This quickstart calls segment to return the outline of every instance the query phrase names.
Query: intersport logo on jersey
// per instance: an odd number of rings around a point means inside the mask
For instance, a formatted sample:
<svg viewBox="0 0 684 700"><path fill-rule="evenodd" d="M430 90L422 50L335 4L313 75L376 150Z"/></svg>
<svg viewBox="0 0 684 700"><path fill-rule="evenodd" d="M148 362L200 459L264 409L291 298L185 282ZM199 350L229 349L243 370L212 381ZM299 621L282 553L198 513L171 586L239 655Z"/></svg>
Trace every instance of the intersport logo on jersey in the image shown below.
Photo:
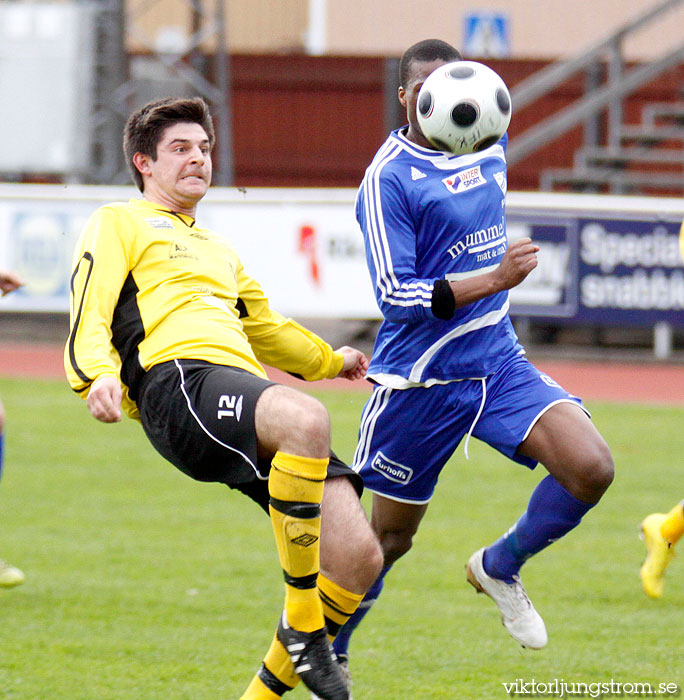
<svg viewBox="0 0 684 700"><path fill-rule="evenodd" d="M458 172L442 180L447 189L453 194L457 194L468 191L476 187L486 184L487 181L481 172L481 166L478 165Z"/></svg>

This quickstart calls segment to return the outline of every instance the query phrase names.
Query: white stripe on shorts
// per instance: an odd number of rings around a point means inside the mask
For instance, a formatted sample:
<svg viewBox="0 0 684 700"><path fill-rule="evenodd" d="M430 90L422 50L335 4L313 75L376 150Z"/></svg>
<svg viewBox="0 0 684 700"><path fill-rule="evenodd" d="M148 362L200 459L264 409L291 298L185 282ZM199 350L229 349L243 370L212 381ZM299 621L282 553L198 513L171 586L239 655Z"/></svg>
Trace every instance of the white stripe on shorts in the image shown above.
<svg viewBox="0 0 684 700"><path fill-rule="evenodd" d="M382 413L388 402L393 389L389 387L382 387L374 391L366 406L362 415L359 435L359 439L351 467L357 474L368 458L374 430L378 418Z"/></svg>
<svg viewBox="0 0 684 700"><path fill-rule="evenodd" d="M182 366L178 360L173 360L179 372L181 379L181 390L186 400L188 409L201 429L214 441L223 447L241 456L254 471L257 478L263 481L268 479L268 476L262 476L259 472L257 468L247 456L239 450L223 442L210 431L202 422L200 418L195 411L185 387L185 378Z"/></svg>

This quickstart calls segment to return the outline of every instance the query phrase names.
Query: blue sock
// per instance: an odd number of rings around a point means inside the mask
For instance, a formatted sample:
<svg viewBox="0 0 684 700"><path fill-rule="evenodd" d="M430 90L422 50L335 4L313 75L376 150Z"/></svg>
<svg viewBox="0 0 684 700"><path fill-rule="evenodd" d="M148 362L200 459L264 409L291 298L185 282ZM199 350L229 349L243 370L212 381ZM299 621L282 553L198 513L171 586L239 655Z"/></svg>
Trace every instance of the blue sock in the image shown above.
<svg viewBox="0 0 684 700"><path fill-rule="evenodd" d="M2 473L4 457L4 434L0 432L0 478L2 474Z"/></svg>
<svg viewBox="0 0 684 700"><path fill-rule="evenodd" d="M339 631L333 642L333 648L337 656L348 656L348 649L351 637L353 633L369 611L378 598L384 586L384 578L391 566L383 568L375 581L367 592L363 599L356 610Z"/></svg>
<svg viewBox="0 0 684 700"><path fill-rule="evenodd" d="M526 560L566 534L578 525L583 517L594 505L578 500L556 481L552 476L548 475L538 485L531 496L527 510L510 530L485 550L483 564L486 572L493 577L510 583Z"/></svg>

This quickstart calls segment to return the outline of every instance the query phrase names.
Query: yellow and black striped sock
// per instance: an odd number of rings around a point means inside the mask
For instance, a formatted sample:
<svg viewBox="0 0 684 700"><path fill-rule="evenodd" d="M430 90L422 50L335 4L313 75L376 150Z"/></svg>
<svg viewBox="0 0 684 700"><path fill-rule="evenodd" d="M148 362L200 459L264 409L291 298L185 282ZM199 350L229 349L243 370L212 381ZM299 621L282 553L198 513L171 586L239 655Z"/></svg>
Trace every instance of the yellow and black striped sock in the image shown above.
<svg viewBox="0 0 684 700"><path fill-rule="evenodd" d="M269 479L269 509L279 556L285 580L285 610L288 623L293 629L309 632L322 628L324 624L323 611L317 588L320 560L320 507L329 459L308 458L277 452L273 459Z"/></svg>
<svg viewBox="0 0 684 700"><path fill-rule="evenodd" d="M363 598L364 594L356 594L343 588L322 574L318 576L318 589L321 599L329 638L331 642L337 635L340 629L356 610Z"/></svg>
<svg viewBox="0 0 684 700"><path fill-rule="evenodd" d="M297 685L299 678L295 673L288 652L275 635L261 667L252 680L241 700L276 700ZM339 630L356 609L363 598L363 594L356 594L346 590L320 573L317 580L318 590L322 604L329 637L331 642Z"/></svg>
<svg viewBox="0 0 684 700"><path fill-rule="evenodd" d="M287 651L278 639L276 634L260 668L253 678L250 684L240 700L278 700L283 694L297 685L300 679L294 671L293 664Z"/></svg>
<svg viewBox="0 0 684 700"><path fill-rule="evenodd" d="M684 533L684 500L669 512L666 517L661 526L660 531L664 539L674 546Z"/></svg>

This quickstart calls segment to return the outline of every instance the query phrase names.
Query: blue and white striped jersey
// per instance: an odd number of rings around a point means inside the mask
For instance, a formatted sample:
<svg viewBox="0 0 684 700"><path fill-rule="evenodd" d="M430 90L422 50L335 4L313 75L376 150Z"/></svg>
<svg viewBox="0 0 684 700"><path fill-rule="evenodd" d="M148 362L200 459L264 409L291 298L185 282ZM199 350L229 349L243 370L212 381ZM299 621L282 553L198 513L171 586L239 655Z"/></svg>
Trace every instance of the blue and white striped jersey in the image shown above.
<svg viewBox="0 0 684 700"><path fill-rule="evenodd" d="M451 320L441 320L432 313L432 294L437 279L457 280L485 273L498 265L507 247L505 216L507 134L495 145L479 153L457 156L424 148L410 142L399 129L391 133L368 168L358 193L355 212L365 238L366 256L377 300L384 318L379 330L368 375L376 382L398 388L488 376L509 356L523 352L508 315L508 291L501 292L456 310Z"/></svg>

